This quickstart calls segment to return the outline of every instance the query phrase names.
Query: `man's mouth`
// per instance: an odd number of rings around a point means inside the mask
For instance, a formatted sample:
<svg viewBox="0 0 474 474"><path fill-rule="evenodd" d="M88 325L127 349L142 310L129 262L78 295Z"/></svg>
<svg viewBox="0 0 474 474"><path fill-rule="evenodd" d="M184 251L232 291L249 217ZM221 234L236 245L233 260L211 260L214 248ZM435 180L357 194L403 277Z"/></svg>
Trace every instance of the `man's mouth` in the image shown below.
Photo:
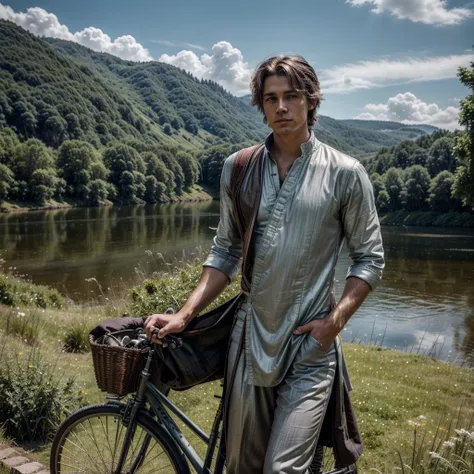
<svg viewBox="0 0 474 474"><path fill-rule="evenodd" d="M290 119L280 119L276 120L276 123L289 122L292 120Z"/></svg>

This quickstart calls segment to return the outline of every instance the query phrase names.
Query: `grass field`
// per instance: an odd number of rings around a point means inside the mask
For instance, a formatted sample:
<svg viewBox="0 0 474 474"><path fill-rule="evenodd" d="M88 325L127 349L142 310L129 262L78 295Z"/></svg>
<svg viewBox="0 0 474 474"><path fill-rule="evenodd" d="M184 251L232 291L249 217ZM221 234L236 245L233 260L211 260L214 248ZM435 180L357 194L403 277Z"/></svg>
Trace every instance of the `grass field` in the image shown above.
<svg viewBox="0 0 474 474"><path fill-rule="evenodd" d="M400 472L401 461L416 474L428 474L446 471L438 470L427 470L430 459L430 451L448 455L452 436L459 439L459 433L470 433L472 447L468 449L466 469L472 469L474 457L468 451L474 447L474 373L472 369L455 366L432 358L376 347L345 343L344 350L353 385L352 397L365 447L359 466L361 474L375 469L385 474ZM120 316L131 308L126 298L101 306L80 307L73 306L56 309L45 309L28 306L23 308L0 305L0 374L14 376L15 367L27 367L32 376L47 367L55 380L63 383L71 375L75 381L74 395L85 404L104 402L105 396L96 387L90 352L73 353L63 351L67 334L83 342L89 330L102 320ZM212 395L220 393L219 382L199 386L184 392L172 392L170 398L206 431L213 421L218 402ZM199 271L191 265L160 280L160 284L171 289L179 305L186 292L182 289L194 284ZM50 446L49 442L37 443L17 443L31 452L30 457L47 465ZM190 438L200 454L204 454L204 446L191 435ZM148 296L155 297L160 286L147 285ZM135 304L149 305L150 301L143 302L141 293L135 291ZM472 474L468 471L457 469L451 472ZM158 303L165 306L170 302L165 299Z"/></svg>

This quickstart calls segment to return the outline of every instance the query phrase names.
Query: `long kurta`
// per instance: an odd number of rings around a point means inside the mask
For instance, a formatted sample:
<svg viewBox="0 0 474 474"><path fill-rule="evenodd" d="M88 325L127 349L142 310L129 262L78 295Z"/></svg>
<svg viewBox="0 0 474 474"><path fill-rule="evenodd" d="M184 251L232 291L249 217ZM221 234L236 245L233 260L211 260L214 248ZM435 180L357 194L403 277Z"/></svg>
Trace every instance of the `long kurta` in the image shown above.
<svg viewBox="0 0 474 474"><path fill-rule="evenodd" d="M270 156L272 134L267 138L263 158L263 189L252 241L254 258L250 291L240 310L246 313L245 348L249 383L260 386L274 386L280 383L288 370L303 338L292 333L296 328L314 319L322 318L328 314L335 303L334 288L335 265L342 248L346 242L353 262L346 275L363 279L374 289L381 279L384 262L381 232L371 184L366 171L359 161L322 143L311 133L310 139L301 145L301 156L295 160L281 186L276 165ZM224 272L232 279L237 274L241 262L242 246L232 214L230 187L231 168L236 157L235 153L225 161L221 178L220 220L211 251L204 264ZM246 179L241 190L246 190Z"/></svg>

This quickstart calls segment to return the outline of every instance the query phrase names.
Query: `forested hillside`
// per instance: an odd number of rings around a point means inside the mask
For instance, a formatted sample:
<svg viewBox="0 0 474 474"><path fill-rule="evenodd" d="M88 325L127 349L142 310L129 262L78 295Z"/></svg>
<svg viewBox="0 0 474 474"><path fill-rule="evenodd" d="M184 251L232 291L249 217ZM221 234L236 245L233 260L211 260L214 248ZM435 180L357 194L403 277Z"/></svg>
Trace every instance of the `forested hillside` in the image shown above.
<svg viewBox="0 0 474 474"><path fill-rule="evenodd" d="M240 147L263 140L268 131L259 113L248 105L248 100L234 97L214 82L198 80L188 73L170 65L157 62L140 63L125 61L110 55L96 52L74 43L55 39L40 39L10 22L0 21L0 202L31 203L41 205L53 201L95 205L107 200L122 203L161 202L176 198L199 181L212 186L218 185L218 175L224 158ZM382 131L375 125L351 124L321 116L314 131L320 140L355 156L363 157L408 138L414 139L431 131L427 129L390 125L394 130Z"/></svg>
<svg viewBox="0 0 474 474"><path fill-rule="evenodd" d="M430 135L425 136L413 141L405 141L394 147L381 149L374 157L363 161L372 181L378 210L382 212L403 210L412 211L435 211L442 212L470 210L467 206L463 209L462 201L452 196L452 190L455 179L455 172L459 164L453 152L455 139L459 134L445 131L437 131Z"/></svg>

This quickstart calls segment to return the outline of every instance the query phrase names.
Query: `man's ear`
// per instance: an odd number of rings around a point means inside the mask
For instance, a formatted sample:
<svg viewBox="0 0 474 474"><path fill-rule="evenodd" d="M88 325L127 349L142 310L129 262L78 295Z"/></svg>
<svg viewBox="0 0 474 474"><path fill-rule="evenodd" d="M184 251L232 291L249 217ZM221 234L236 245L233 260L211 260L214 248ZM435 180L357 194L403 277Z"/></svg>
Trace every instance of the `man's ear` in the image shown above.
<svg viewBox="0 0 474 474"><path fill-rule="evenodd" d="M316 99L312 99L308 100L308 110L312 110L316 108L318 104L318 99L314 98Z"/></svg>

